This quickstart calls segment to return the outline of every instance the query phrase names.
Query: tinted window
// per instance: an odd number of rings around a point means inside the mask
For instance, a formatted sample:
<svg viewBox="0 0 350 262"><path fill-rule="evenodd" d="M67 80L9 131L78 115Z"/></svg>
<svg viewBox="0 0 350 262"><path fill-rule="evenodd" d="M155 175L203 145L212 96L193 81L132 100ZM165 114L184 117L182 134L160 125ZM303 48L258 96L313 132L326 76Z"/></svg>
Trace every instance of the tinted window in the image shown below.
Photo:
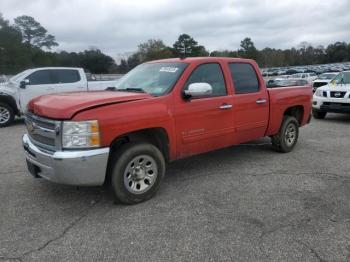
<svg viewBox="0 0 350 262"><path fill-rule="evenodd" d="M189 85L193 83L207 83L211 85L213 90L212 95L213 96L223 96L227 94L226 86L225 83L222 71L220 65L215 63L210 63L212 64L204 64L199 66L193 71L191 75L188 79L185 86L185 90L187 90Z"/></svg>
<svg viewBox="0 0 350 262"><path fill-rule="evenodd" d="M37 71L28 76L27 79L29 79L30 83L28 84L33 85L51 84L53 83L53 82L51 78L50 71L48 70L41 70Z"/></svg>
<svg viewBox="0 0 350 262"><path fill-rule="evenodd" d="M241 94L258 92L259 90L259 83L254 69L250 64L240 63L230 63L229 66L232 78L234 83L235 93L237 94Z"/></svg>
<svg viewBox="0 0 350 262"><path fill-rule="evenodd" d="M80 76L78 71L77 70L67 69L54 69L56 70L51 70L51 72L53 79L55 83L74 83L80 81Z"/></svg>

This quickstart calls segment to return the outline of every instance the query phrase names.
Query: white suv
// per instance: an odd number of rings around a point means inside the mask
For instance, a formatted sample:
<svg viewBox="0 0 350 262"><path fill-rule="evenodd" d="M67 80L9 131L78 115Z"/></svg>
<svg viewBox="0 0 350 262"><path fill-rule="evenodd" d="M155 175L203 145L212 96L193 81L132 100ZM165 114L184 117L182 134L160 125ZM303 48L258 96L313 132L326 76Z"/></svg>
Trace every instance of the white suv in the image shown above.
<svg viewBox="0 0 350 262"><path fill-rule="evenodd" d="M319 87L316 91L313 97L313 114L314 118L318 119L322 119L326 117L327 112L342 113L350 113L350 71L345 71L338 74L331 82L324 86Z"/></svg>

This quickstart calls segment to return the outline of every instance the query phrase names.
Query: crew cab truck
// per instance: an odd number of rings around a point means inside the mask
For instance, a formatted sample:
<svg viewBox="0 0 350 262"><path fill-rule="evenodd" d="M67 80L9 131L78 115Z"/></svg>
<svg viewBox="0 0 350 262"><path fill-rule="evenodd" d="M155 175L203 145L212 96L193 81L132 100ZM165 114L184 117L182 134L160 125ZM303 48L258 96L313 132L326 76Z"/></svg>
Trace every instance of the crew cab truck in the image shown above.
<svg viewBox="0 0 350 262"><path fill-rule="evenodd" d="M350 113L350 71L343 71L330 81L327 85L319 87L314 94L313 98L312 113L315 119L324 119L328 112L337 113Z"/></svg>
<svg viewBox="0 0 350 262"><path fill-rule="evenodd" d="M83 68L51 67L26 70L9 79L9 81L0 84L0 127L8 126L12 123L16 115L19 116L26 112L27 105L30 100L40 95L63 92L98 90L104 90L115 85L115 81L94 81L88 82L85 74Z"/></svg>
<svg viewBox="0 0 350 262"><path fill-rule="evenodd" d="M111 183L117 200L123 203L134 204L148 199L154 195L159 187L168 163L175 160L267 136L271 137L273 148L280 152L290 152L298 141L299 129L310 121L312 91L311 86L289 87L267 89L258 67L253 60L207 57L202 58L167 59L150 62L138 66L119 80L114 91L75 93L67 93L41 96L29 102L29 111L26 116L27 134L23 136L23 144L30 173L37 177L42 177L55 182L72 185L85 186L93 186Z"/></svg>

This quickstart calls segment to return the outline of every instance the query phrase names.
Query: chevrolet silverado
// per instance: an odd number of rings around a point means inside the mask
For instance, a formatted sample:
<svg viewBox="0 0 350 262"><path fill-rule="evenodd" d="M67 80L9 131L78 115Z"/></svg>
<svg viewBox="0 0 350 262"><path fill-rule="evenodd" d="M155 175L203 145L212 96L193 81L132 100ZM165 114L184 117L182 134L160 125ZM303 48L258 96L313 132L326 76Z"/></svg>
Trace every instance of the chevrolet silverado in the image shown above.
<svg viewBox="0 0 350 262"><path fill-rule="evenodd" d="M252 60L233 58L221 58L207 57L201 58L170 59L147 62L137 67L120 79L113 91L65 93L41 96L32 100L29 104L26 120L28 134L23 136L23 144L29 171L35 177L42 177L58 183L82 186L94 186L109 183L113 188L116 199L123 203L134 204L151 198L156 192L165 173L167 163L178 159L250 141L267 136L271 137L273 148L279 152L290 152L297 143L300 127L306 125L310 120L312 93L312 86L298 86L267 89L257 64Z"/></svg>

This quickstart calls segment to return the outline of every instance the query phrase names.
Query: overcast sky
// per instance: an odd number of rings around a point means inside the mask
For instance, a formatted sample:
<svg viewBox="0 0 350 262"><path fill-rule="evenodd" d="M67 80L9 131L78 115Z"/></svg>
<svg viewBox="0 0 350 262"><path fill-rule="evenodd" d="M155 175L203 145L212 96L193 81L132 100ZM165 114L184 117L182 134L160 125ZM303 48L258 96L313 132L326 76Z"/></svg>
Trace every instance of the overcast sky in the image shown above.
<svg viewBox="0 0 350 262"><path fill-rule="evenodd" d="M161 39L168 45L172 45L180 33L188 33L209 50L237 49L242 39L250 36L258 49L266 47L285 48L296 46L302 41L306 41L316 45L326 45L339 41L350 42L350 0L293 0L203 0L199 1L189 0L0 0L0 10L4 17L11 20L15 17L24 14L32 16L54 35L59 45L58 50L79 51L92 47L96 47L115 58L120 54L136 50L138 44L152 38Z"/></svg>

